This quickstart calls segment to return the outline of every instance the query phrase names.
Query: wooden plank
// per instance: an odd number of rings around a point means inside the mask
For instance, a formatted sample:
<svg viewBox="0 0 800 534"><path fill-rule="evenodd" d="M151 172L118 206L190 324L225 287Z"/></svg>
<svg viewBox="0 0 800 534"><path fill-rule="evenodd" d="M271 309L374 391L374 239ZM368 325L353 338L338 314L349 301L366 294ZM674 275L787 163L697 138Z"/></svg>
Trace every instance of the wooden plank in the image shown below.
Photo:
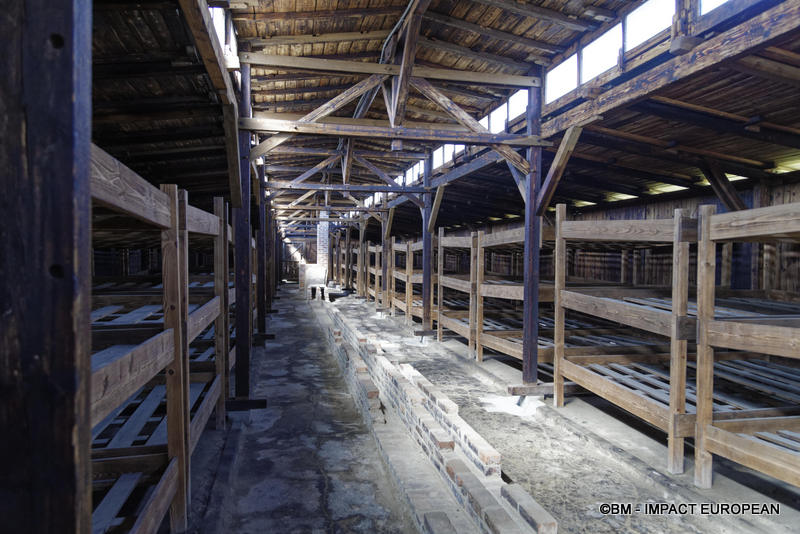
<svg viewBox="0 0 800 534"><path fill-rule="evenodd" d="M716 195L728 211L737 211L746 209L746 206L736 190L725 174L714 162L709 161L707 166L702 170Z"/></svg>
<svg viewBox="0 0 800 534"><path fill-rule="evenodd" d="M681 331L683 320L688 314L689 274L689 243L680 241L685 211L677 208L674 213L674 236L672 259L672 300L670 324L670 363L669 396L670 416L668 430L668 455L667 470L672 473L682 473L684 469L684 439L678 436L677 422L679 417L686 412L686 368L688 344Z"/></svg>
<svg viewBox="0 0 800 534"><path fill-rule="evenodd" d="M713 426L727 432L751 434L758 432L773 432L780 430L800 431L800 416L779 416L777 417L760 417L738 418L722 420L715 419Z"/></svg>
<svg viewBox="0 0 800 534"><path fill-rule="evenodd" d="M187 206L186 213L186 229L191 233L214 236L218 235L220 226L218 217L203 210L191 206Z"/></svg>
<svg viewBox="0 0 800 534"><path fill-rule="evenodd" d="M724 61L734 59L750 50L769 45L796 30L796 21L800 15L800 5L792 2L782 2L776 6L757 15L701 43L690 52L667 61L601 94L598 98L578 105L548 121L543 125L542 134L544 138L549 138L575 124L590 115L599 115L646 97L661 89L699 73L715 67Z"/></svg>
<svg viewBox="0 0 800 534"><path fill-rule="evenodd" d="M172 502L178 491L180 482L178 460L174 457L168 465L159 481L143 505L136 521L130 531L133 534L149 534L157 531L166 512L170 502Z"/></svg>
<svg viewBox="0 0 800 534"><path fill-rule="evenodd" d="M225 400L228 396L229 382L229 368L227 364L230 346L229 331L229 291L228 287L229 267L229 250L225 230L227 226L228 214L223 197L214 197L214 211L221 221L220 231L214 241L214 292L216 297L220 299L221 309L215 320L214 327L214 337L215 369L217 374L223 378L223 387L216 410L216 428L222 431L225 427Z"/></svg>
<svg viewBox="0 0 800 534"><path fill-rule="evenodd" d="M711 220L710 239L715 240L772 240L784 237L789 238L800 236L800 203L785 204L714 215Z"/></svg>
<svg viewBox="0 0 800 534"><path fill-rule="evenodd" d="M705 436L708 452L722 456L738 463L794 485L800 487L800 469L797 454L760 440L746 436L739 436L711 425L706 425L703 430Z"/></svg>
<svg viewBox="0 0 800 534"><path fill-rule="evenodd" d="M102 421L104 417L148 382L159 372L172 361L175 342L173 329L168 329L150 339L146 342L118 355L112 360L93 370L91 374L91 388L90 421L92 426Z"/></svg>
<svg viewBox="0 0 800 534"><path fill-rule="evenodd" d="M563 237L570 240L593 241L650 242L661 242L668 243L673 241L674 231L674 224L672 219L649 219L643 220L565 221L562 229ZM693 229L697 223L694 219L684 218L681 223L687 240L691 241L696 233Z"/></svg>
<svg viewBox="0 0 800 534"><path fill-rule="evenodd" d="M475 340L476 358L478 362L483 362L483 345L481 342L482 335L484 328L484 303L483 284L485 273L485 250L482 243L484 235L484 231L479 231L477 234L476 248L477 246L477 256L475 265L476 271L476 275L475 279L476 289L475 334Z"/></svg>
<svg viewBox="0 0 800 534"><path fill-rule="evenodd" d="M115 158L95 145L91 145L91 180L90 184L92 200L103 206L131 216L160 228L168 228L170 223L169 201L167 196L120 162Z"/></svg>
<svg viewBox="0 0 800 534"><path fill-rule="evenodd" d="M223 126L225 134L225 145L228 168L228 173L230 200L231 206L238 208L242 206L241 182L239 159L238 128L238 111L235 104L226 104L222 106L223 112Z"/></svg>
<svg viewBox="0 0 800 534"><path fill-rule="evenodd" d="M592 23L568 16L561 12L553 9L549 9L529 4L524 4L511 0L474 0L476 3L501 9L507 12L539 21L545 21L569 30L580 32L596 29L596 25Z"/></svg>
<svg viewBox="0 0 800 534"><path fill-rule="evenodd" d="M553 380L554 384L554 398L553 403L555 407L564 407L564 377L563 366L565 354L565 310L562 293L566 285L567 258L566 241L563 235L563 228L566 221L566 204L557 204L556 209L556 224L555 247L553 260L554 264L554 354L553 358L554 366Z"/></svg>
<svg viewBox="0 0 800 534"><path fill-rule="evenodd" d="M747 322L708 320L707 327L709 344L713 346L732 348L792 358L800 358L800 329L782 326L755 324Z"/></svg>
<svg viewBox="0 0 800 534"><path fill-rule="evenodd" d="M400 66L392 64L383 64L341 60L323 59L244 52L239 55L241 63L250 63L257 66L305 70L320 70L324 71L363 74L375 74L396 76L400 74ZM416 77L448 81L473 83L477 85L484 84L518 87L529 87L538 86L542 83L539 78L534 77L491 73L477 73L466 71L415 66L412 70L412 76Z"/></svg>
<svg viewBox="0 0 800 534"><path fill-rule="evenodd" d="M217 318L220 313L221 307L221 301L219 296L215 296L205 304L189 314L187 325L187 332L188 342L190 343Z"/></svg>
<svg viewBox="0 0 800 534"><path fill-rule="evenodd" d="M104 534L112 527L112 523L130 495L142 477L142 473L124 473L119 477L94 510L92 514L92 534Z"/></svg>
<svg viewBox="0 0 800 534"><path fill-rule="evenodd" d="M206 393L200 406L196 411L190 425L190 454L194 451L215 407L218 403L222 390L221 376L217 375Z"/></svg>
<svg viewBox="0 0 800 534"><path fill-rule="evenodd" d="M244 42L248 43L253 47L263 47L285 45L310 44L342 42L359 41L378 40L383 41L388 37L390 30L377 30L358 32L349 32L319 33L275 36L269 35L265 37L251 38L239 38L239 42Z"/></svg>

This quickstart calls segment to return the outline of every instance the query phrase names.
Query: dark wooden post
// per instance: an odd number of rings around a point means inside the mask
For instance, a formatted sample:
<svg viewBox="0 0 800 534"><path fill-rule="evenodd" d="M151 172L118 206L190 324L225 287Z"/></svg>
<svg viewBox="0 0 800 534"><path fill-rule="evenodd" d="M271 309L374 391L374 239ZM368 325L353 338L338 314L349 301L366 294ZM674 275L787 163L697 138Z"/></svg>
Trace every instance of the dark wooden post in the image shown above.
<svg viewBox="0 0 800 534"><path fill-rule="evenodd" d="M345 227L346 236L345 249L345 287L349 289L352 285L352 254L351 229L349 225Z"/></svg>
<svg viewBox="0 0 800 534"><path fill-rule="evenodd" d="M263 198L265 205L265 255L264 260L265 264L266 288L266 306L268 314L272 309L272 304L274 293L274 238L273 223L270 197Z"/></svg>
<svg viewBox="0 0 800 534"><path fill-rule="evenodd" d="M7 219L0 230L0 300L3 318L0 324L0 377L3 387L0 427L4 461L0 483L4 496L0 509L6 527L17 532L74 533L91 531L90 422L89 411L90 349L90 196L89 183L91 99L91 4L75 0L54 3L42 0L6 3L0 27L4 51L0 64L0 160L3 173L0 204Z"/></svg>
<svg viewBox="0 0 800 534"><path fill-rule="evenodd" d="M423 278L422 290L423 294L422 300L423 306L423 330L430 330L432 327L432 315L431 311L432 301L432 238L431 233L432 229L428 227L432 211L432 195L429 191L423 194L424 206L422 210ZM430 183L432 171L432 156L428 150L424 163L423 185L430 188Z"/></svg>
<svg viewBox="0 0 800 534"><path fill-rule="evenodd" d="M381 296L380 301L382 307L386 308L387 306L392 307L393 305L392 301L389 296L389 285L388 274L389 262L393 260L393 251L390 251L389 246L389 236L387 231L388 221L385 217L382 221L381 235L382 233L381 266ZM378 300L376 294L376 303ZM392 280L392 284L394 284L394 280Z"/></svg>
<svg viewBox="0 0 800 534"><path fill-rule="evenodd" d="M236 396L242 398L249 397L250 385L250 360L251 342L249 338L252 322L251 290L252 278L250 255L251 248L250 201L251 194L250 165L249 159L250 147L250 133L244 130L239 132L240 156L240 169L243 207L234 209L235 234L236 302L236 365L235 374ZM250 64L241 64L241 78L242 94L239 108L241 117L249 118L251 113L250 96Z"/></svg>
<svg viewBox="0 0 800 534"><path fill-rule="evenodd" d="M538 334L540 247L541 217L536 216L537 208L536 204L541 178L541 147L530 147L527 152L527 157L530 168L530 173L527 178L526 191L524 245L524 305L523 328L523 383L536 383L538 378ZM528 135L539 135L541 131L541 88L532 86L529 90L529 97L526 116Z"/></svg>
<svg viewBox="0 0 800 534"><path fill-rule="evenodd" d="M264 194L265 189L264 187L265 171L263 165L258 165L258 201L257 205L259 218L256 233L256 271L257 329L260 334L266 333L267 297L266 262L267 251L266 236L267 232L266 227L266 200Z"/></svg>
<svg viewBox="0 0 800 534"><path fill-rule="evenodd" d="M214 197L214 212L219 218L219 232L214 241L214 295L220 299L220 312L214 322L215 356L215 371L222 381L222 387L216 409L216 417L215 421L216 429L225 430L226 415L225 411L228 394L229 374L228 362L229 354L229 338L228 317L229 309L228 286L228 237L227 232L228 220L226 206L223 197Z"/></svg>

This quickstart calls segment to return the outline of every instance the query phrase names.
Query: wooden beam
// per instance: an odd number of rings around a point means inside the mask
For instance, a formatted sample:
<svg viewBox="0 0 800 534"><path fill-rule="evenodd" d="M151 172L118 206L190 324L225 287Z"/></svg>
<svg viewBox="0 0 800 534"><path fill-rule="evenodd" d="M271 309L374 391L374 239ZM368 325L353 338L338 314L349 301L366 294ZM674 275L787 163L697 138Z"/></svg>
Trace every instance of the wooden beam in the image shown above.
<svg viewBox="0 0 800 534"><path fill-rule="evenodd" d="M239 59L243 63L248 63L261 67L267 67L304 70L316 70L332 72L341 72L365 74L379 74L396 76L400 74L400 65L384 64L337 60L308 58L292 56L271 55L260 53L242 52ZM532 87L541 85L541 80L535 77L489 73L479 73L449 69L445 69L416 66L412 69L412 76L446 81L463 82L479 85L484 84L500 86L523 87Z"/></svg>
<svg viewBox="0 0 800 534"><path fill-rule="evenodd" d="M358 163L371 171L380 179L385 183L390 186L398 185L392 178L379 168L370 162L363 158L356 156L355 159ZM405 196L419 207L423 208L423 201L414 195L409 194Z"/></svg>
<svg viewBox="0 0 800 534"><path fill-rule="evenodd" d="M346 140L346 148L343 156L341 161L342 175L342 180L344 184L348 183L350 178L353 161L353 152L354 140L351 138Z"/></svg>
<svg viewBox="0 0 800 534"><path fill-rule="evenodd" d="M383 41L389 34L389 30L372 30L374 31L352 32L322 33L299 35L278 36L253 38L240 38L238 42L248 43L254 47L262 47L284 45L296 45L326 43L359 41L366 40L378 40Z"/></svg>
<svg viewBox="0 0 800 534"><path fill-rule="evenodd" d="M527 72L531 66L528 63L517 61L507 57L496 55L481 51L475 51L470 48L442 40L420 37L419 41L419 45L426 48L449 53L464 58L491 63L500 66L517 70L521 72Z"/></svg>
<svg viewBox="0 0 800 534"><path fill-rule="evenodd" d="M462 144L491 145L497 144L517 146L549 146L549 142L543 141L537 136L529 136L504 133L500 134L457 132L449 130L441 130L397 127L391 128L343 125L269 119L242 118L239 122L240 130L279 132L295 134L322 135L345 137L397 139Z"/></svg>
<svg viewBox="0 0 800 534"><path fill-rule="evenodd" d="M2 471L4 528L24 532L72 534L91 531L92 493L90 454L91 428L89 418L91 266L90 167L92 4L76 0L53 3L43 0L4 4L0 27L4 48L0 81L0 164L3 170L0 199L6 219L0 244L0 299L3 317L0 329L0 382L3 388L0 421L5 459Z"/></svg>
<svg viewBox="0 0 800 534"><path fill-rule="evenodd" d="M341 156L335 155L327 158L310 169L309 169L296 178L290 181L293 184L298 184L303 182L312 176L320 172L322 172L325 167L334 163L341 158L339 157Z"/></svg>
<svg viewBox="0 0 800 534"><path fill-rule="evenodd" d="M272 180L266 184L267 189L274 190L301 190L355 192L390 192L407 194L422 193L427 190L423 187L412 187L397 185L359 184L340 184L310 183L306 182L296 183L292 181L284 181Z"/></svg>
<svg viewBox="0 0 800 534"><path fill-rule="evenodd" d="M225 136L225 144L228 172L230 203L232 207L237 208L242 206L241 181L239 158L238 129L237 124L238 116L238 112L236 104L223 104L223 124Z"/></svg>
<svg viewBox="0 0 800 534"><path fill-rule="evenodd" d="M432 0L416 0L414 8L405 22L403 46L399 74L393 79L392 90L392 112L390 116L392 127L403 125L409 89L409 83L414 65L422 21L422 16Z"/></svg>
<svg viewBox="0 0 800 534"><path fill-rule="evenodd" d="M582 128L578 126L572 126L565 133L542 185L536 200L536 213L539 217L543 215L550 203L567 166L571 155L575 148L582 131Z"/></svg>
<svg viewBox="0 0 800 534"><path fill-rule="evenodd" d="M402 7L394 6L382 7L363 8L349 9L333 9L310 11L291 11L255 12L248 10L244 12L236 11L232 12L232 20L239 21L278 22L301 21L306 24L315 20L324 19L331 19L339 21L346 19L361 19L367 17L378 17L399 15L402 11Z"/></svg>
<svg viewBox="0 0 800 534"><path fill-rule="evenodd" d="M709 161L706 167L702 170L717 197L719 198L728 211L737 211L746 209L746 206L736 190L728 179L726 174L714 163Z"/></svg>
<svg viewBox="0 0 800 534"><path fill-rule="evenodd" d="M427 81L419 78L414 78L410 81L414 87L430 100L438 105L452 116L456 120L472 131L479 133L488 133L488 130L451 100L444 95ZM500 145L492 145L492 148L499 153L509 162L522 172L527 174L530 170L528 163L513 149L509 147Z"/></svg>
<svg viewBox="0 0 800 534"><path fill-rule="evenodd" d="M551 54L563 52L565 48L561 46L541 41L535 40L518 35L497 30L491 28L468 22L464 20L433 12L427 12L423 17L432 22L452 27L461 30L472 32L482 36L521 46Z"/></svg>
<svg viewBox="0 0 800 534"><path fill-rule="evenodd" d="M301 123L312 123L335 112L348 104L361 95L380 84L387 77L384 75L375 74L363 80L349 89L343 92L298 120ZM254 160L279 146L294 136L287 132L286 134L273 136L251 149L250 154L250 159Z"/></svg>
<svg viewBox="0 0 800 534"><path fill-rule="evenodd" d="M341 124L361 126L370 126L391 127L390 121L381 119L371 119L331 116L329 116L314 122L326 124ZM405 121L404 125L408 127L423 128L441 128L456 131L468 131L464 126L457 124L447 124L439 122L411 121ZM285 120L298 120L304 116L299 113L269 112L261 111L254 113L254 118L261 118ZM406 106L407 111L416 111L419 109L412 106ZM283 154L283 149L279 152L275 152L276 155ZM416 156L418 160L423 156ZM328 150L331 154L334 150Z"/></svg>
<svg viewBox="0 0 800 534"><path fill-rule="evenodd" d="M800 86L800 67L769 59L757 56L747 56L735 63L732 68L741 72L777 82L791 85L796 87Z"/></svg>
<svg viewBox="0 0 800 534"><path fill-rule="evenodd" d="M428 232L433 233L435 226L436 220L438 216L438 212L441 205L442 200L445 186L438 186L437 189L430 216L427 222L428 228Z"/></svg>
<svg viewBox="0 0 800 534"><path fill-rule="evenodd" d="M792 2L782 2L776 6L699 44L690 54L681 55L663 63L603 93L596 99L580 104L549 120L543 124L542 137L548 138L578 123L588 115L600 115L647 97L659 90L699 73L715 67L725 61L735 59L742 54L759 47L768 46L797 29L797 21L800 17L800 4Z"/></svg>

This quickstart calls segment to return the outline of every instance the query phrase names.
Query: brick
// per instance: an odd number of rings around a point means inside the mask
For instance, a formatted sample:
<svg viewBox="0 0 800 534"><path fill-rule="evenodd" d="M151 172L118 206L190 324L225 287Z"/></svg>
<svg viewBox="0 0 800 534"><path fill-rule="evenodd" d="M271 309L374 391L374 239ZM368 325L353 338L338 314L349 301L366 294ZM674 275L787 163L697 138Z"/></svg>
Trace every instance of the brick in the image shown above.
<svg viewBox="0 0 800 534"><path fill-rule="evenodd" d="M472 476L472 478L466 477L462 486L466 490L468 501L479 517L482 516L484 511L491 508L499 506L499 504L494 497L476 477Z"/></svg>
<svg viewBox="0 0 800 534"><path fill-rule="evenodd" d="M540 534L553 534L557 532L557 521L537 502L520 486L516 484L506 484L501 489L502 496L518 510L522 518L535 530Z"/></svg>
<svg viewBox="0 0 800 534"><path fill-rule="evenodd" d="M445 449L454 450L454 442L450 435L442 429L438 428L431 431L431 437L435 444L439 449Z"/></svg>
<svg viewBox="0 0 800 534"><path fill-rule="evenodd" d="M448 474L453 481L460 485L460 474L468 471L468 467L460 460L455 458L447 461L445 466Z"/></svg>
<svg viewBox="0 0 800 534"><path fill-rule="evenodd" d="M522 530L509 514L499 504L491 507L487 507L483 512L482 516L489 530L493 534L521 534Z"/></svg>

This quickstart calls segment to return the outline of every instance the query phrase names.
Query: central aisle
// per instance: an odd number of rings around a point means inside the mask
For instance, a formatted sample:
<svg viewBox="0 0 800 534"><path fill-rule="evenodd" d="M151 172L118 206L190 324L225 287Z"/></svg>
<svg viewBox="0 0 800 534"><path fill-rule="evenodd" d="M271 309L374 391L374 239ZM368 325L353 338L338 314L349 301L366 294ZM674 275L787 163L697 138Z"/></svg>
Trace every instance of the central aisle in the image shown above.
<svg viewBox="0 0 800 534"><path fill-rule="evenodd" d="M268 409L251 411L251 423L243 427L240 447L232 476L234 482L222 518L221 532L331 533L342 532L369 533L396 533L415 532L391 485L373 438L358 412L327 344L308 302L299 298L296 290L283 288L272 306L279 311L269 316L269 332L275 334L275 340L267 342L266 349L254 349L252 368L253 398L268 398Z"/></svg>

